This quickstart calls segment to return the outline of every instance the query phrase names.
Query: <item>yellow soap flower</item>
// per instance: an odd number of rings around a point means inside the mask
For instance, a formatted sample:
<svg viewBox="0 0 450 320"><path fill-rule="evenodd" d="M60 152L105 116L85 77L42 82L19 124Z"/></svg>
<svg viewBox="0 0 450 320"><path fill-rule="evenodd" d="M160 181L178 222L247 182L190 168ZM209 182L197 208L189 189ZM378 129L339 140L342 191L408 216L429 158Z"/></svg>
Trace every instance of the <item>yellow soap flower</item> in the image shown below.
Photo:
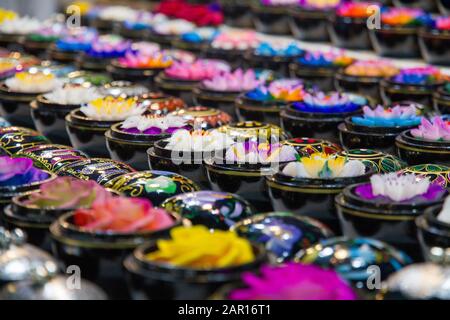
<svg viewBox="0 0 450 320"><path fill-rule="evenodd" d="M309 175L311 177L317 178L322 170L325 164L328 159L328 155L326 153L322 153L318 152L319 153L314 153L312 154L308 157L303 157L302 156L301 161L306 171Z"/></svg>
<svg viewBox="0 0 450 320"><path fill-rule="evenodd" d="M84 15L88 13L92 6L90 2L84 1L76 1L74 2L73 2L67 7L66 12L68 14L73 14L73 10L72 12L71 8L77 6L81 15Z"/></svg>
<svg viewBox="0 0 450 320"><path fill-rule="evenodd" d="M216 230L212 232L204 226L195 226L191 227L178 227L171 230L171 240L158 240L157 243L158 250L145 255L147 259L153 261L157 261L179 266L203 269L210 269L221 268L240 265L248 263L254 260L254 254L251 246L247 239L240 238L235 232Z"/></svg>
<svg viewBox="0 0 450 320"><path fill-rule="evenodd" d="M53 74L41 72L32 73L28 72L20 72L15 75L15 78L20 82L26 85L29 84L40 84L52 81L56 78Z"/></svg>
<svg viewBox="0 0 450 320"><path fill-rule="evenodd" d="M13 11L7 10L3 8L0 8L0 24L4 23L5 21L12 20L16 19L18 17L16 13Z"/></svg>

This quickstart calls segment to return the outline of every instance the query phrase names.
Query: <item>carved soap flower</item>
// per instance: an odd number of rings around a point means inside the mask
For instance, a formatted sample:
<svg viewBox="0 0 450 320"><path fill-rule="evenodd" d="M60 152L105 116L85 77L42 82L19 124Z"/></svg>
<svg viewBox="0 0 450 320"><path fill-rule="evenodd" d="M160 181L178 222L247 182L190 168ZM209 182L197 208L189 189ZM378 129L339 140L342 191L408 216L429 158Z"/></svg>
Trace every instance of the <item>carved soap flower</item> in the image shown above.
<svg viewBox="0 0 450 320"><path fill-rule="evenodd" d="M256 48L260 41L258 36L256 32L249 30L231 29L227 29L220 33L213 41L211 45L214 48L228 50L246 50L252 48Z"/></svg>
<svg viewBox="0 0 450 320"><path fill-rule="evenodd" d="M287 164L281 172L286 175L297 178L324 179L334 178L353 177L364 175L366 171L365 165L360 160L348 160L347 158L330 154L322 153L313 153L312 155L300 157L298 161Z"/></svg>
<svg viewBox="0 0 450 320"><path fill-rule="evenodd" d="M304 56L299 58L298 61L301 65L304 65L310 67L344 67L350 65L354 60L354 59L345 55L344 51L340 50L337 51L333 50L334 51L322 52L318 51L310 52L306 52Z"/></svg>
<svg viewBox="0 0 450 320"><path fill-rule="evenodd" d="M406 174L402 175L397 173L387 173L389 174L375 175L372 176L369 184L364 184L359 186L355 189L355 193L366 200L387 199L397 202L408 201L431 201L436 199L445 193L445 189L437 184L431 183L428 178L420 177L413 174Z"/></svg>
<svg viewBox="0 0 450 320"><path fill-rule="evenodd" d="M74 221L76 225L85 230L90 231L102 231L120 233L127 233L149 231L156 231L170 227L174 225L174 221L168 212L163 209L153 207L149 200L140 198L112 197L102 201L95 201L90 209L79 209L74 212Z"/></svg>
<svg viewBox="0 0 450 320"><path fill-rule="evenodd" d="M129 133L136 133L154 135L165 133L171 134L180 129L189 129L190 127L184 118L170 115L165 116L145 115L137 115L126 119L121 125L121 129Z"/></svg>
<svg viewBox="0 0 450 320"><path fill-rule="evenodd" d="M357 297L350 285L345 282L335 271L324 269L318 266L293 263L288 263L277 266L266 266L262 267L259 274L248 273L244 273L242 277L242 281L245 287L234 290L230 292L229 298L233 300L356 300Z"/></svg>
<svg viewBox="0 0 450 320"><path fill-rule="evenodd" d="M437 217L438 221L444 222L445 223L450 224L450 196L447 196L442 209L439 213Z"/></svg>
<svg viewBox="0 0 450 320"><path fill-rule="evenodd" d="M35 18L28 17L27 15L23 17L18 17L15 19L5 20L0 26L0 32L8 34L19 34L24 35L36 32L43 26L42 22Z"/></svg>
<svg viewBox="0 0 450 320"><path fill-rule="evenodd" d="M122 6L119 5L115 6L107 6L101 9L98 15L98 17L104 20L123 22L126 21L131 21L136 20L138 13L138 11L127 6Z"/></svg>
<svg viewBox="0 0 450 320"><path fill-rule="evenodd" d="M87 87L80 85L65 85L64 87L60 87L56 89L51 92L44 95L45 99L53 103L67 105L79 105L87 103L90 101L100 98L101 96L97 89L94 87Z"/></svg>
<svg viewBox="0 0 450 320"><path fill-rule="evenodd" d="M381 78L395 76L399 71L393 64L387 61L383 60L367 60L365 61L357 61L353 63L345 68L344 73L351 76L377 77Z"/></svg>
<svg viewBox="0 0 450 320"><path fill-rule="evenodd" d="M302 55L303 51L296 42L281 43L277 44L277 43L266 42L262 42L256 48L254 52L258 55L267 56L273 56L292 57Z"/></svg>
<svg viewBox="0 0 450 320"><path fill-rule="evenodd" d="M385 127L408 126L414 126L419 124L422 118L422 117L418 115L418 110L414 105L406 106L400 106L398 105L391 108L385 108L379 104L375 109L373 109L367 106L363 106L363 116L358 116L352 117L352 122L359 125L375 127Z"/></svg>
<svg viewBox="0 0 450 320"><path fill-rule="evenodd" d="M68 34L61 38L56 41L56 48L61 51L71 52L75 52L88 51L91 47L91 43L98 37L97 32L95 29L83 27L77 28L72 28L68 30Z"/></svg>
<svg viewBox="0 0 450 320"><path fill-rule="evenodd" d="M30 33L26 38L32 41L43 42L53 42L57 40L65 35L67 31L66 25L61 23L53 23L49 24L42 27L38 30L35 32Z"/></svg>
<svg viewBox="0 0 450 320"><path fill-rule="evenodd" d="M11 158L7 156L0 156L0 187L18 186L44 180L48 178L49 174L41 170L34 167L32 159L26 158Z"/></svg>
<svg viewBox="0 0 450 320"><path fill-rule="evenodd" d="M212 27L203 27L201 28L197 28L191 31L182 34L181 37L182 40L187 42L194 43L210 42L221 32L217 29Z"/></svg>
<svg viewBox="0 0 450 320"><path fill-rule="evenodd" d="M294 108L300 111L305 112L332 113L353 112L359 109L363 106L367 104L367 99L361 96L355 95L336 92L326 93L319 91L315 92L307 93L303 96L303 102L294 102Z"/></svg>
<svg viewBox="0 0 450 320"><path fill-rule="evenodd" d="M253 141L247 141L243 143L238 143L232 146L226 151L225 158L226 161L241 163L259 164L275 163L295 161L298 156L298 152L292 146L284 145L277 143L272 144L268 143L260 143Z"/></svg>
<svg viewBox="0 0 450 320"><path fill-rule="evenodd" d="M174 62L171 67L167 68L165 71L166 75L171 78L190 81L199 81L204 80L211 79L215 76L221 72L230 70L230 66L224 62L218 60L200 59L192 63L182 62Z"/></svg>
<svg viewBox="0 0 450 320"><path fill-rule="evenodd" d="M109 121L122 121L129 117L143 114L146 110L146 105L137 103L136 99L132 98L127 98L107 96L107 97L95 99L86 104L81 107L80 111L84 114L89 118L94 120Z"/></svg>
<svg viewBox="0 0 450 320"><path fill-rule="evenodd" d="M179 19L175 19L177 20L168 20L166 21L153 26L153 30L158 34L165 35L180 35L187 32L193 31L195 28L195 24L192 23L185 20Z"/></svg>
<svg viewBox="0 0 450 320"><path fill-rule="evenodd" d="M234 144L234 140L229 137L225 134L215 130L211 131L207 131L195 130L191 131L180 129L182 130L178 130L169 138L168 143L165 148L170 150L179 151L197 151L201 152L210 151L222 150L229 147Z"/></svg>
<svg viewBox="0 0 450 320"><path fill-rule="evenodd" d="M5 21L17 19L18 16L16 12L9 10L3 9L5 8L0 8L0 24L3 24Z"/></svg>
<svg viewBox="0 0 450 320"><path fill-rule="evenodd" d="M422 118L421 123L418 128L411 130L411 135L417 138L421 138L426 140L439 141L450 141L450 120L439 117L435 117L430 120L426 119L427 118Z"/></svg>
<svg viewBox="0 0 450 320"><path fill-rule="evenodd" d="M55 89L61 85L61 83L52 73L38 72L28 72L26 71L18 73L13 77L6 79L5 82L6 86L13 92L34 93L42 93L49 92Z"/></svg>
<svg viewBox="0 0 450 320"><path fill-rule="evenodd" d="M388 7L383 10L381 14L381 23L392 26L419 26L427 24L427 17L424 11L420 9L416 8L402 8L394 7L390 8Z"/></svg>
<svg viewBox="0 0 450 320"><path fill-rule="evenodd" d="M243 265L252 262L255 258L250 242L244 238L240 238L236 233L229 231L215 230L212 232L206 227L198 225L191 227L178 227L171 230L171 240L165 240L162 239L157 241L157 250L146 255L147 260L178 266L200 269L212 269Z"/></svg>
<svg viewBox="0 0 450 320"><path fill-rule="evenodd" d="M299 0L299 6L309 9L330 9L335 8L343 1L341 0Z"/></svg>
<svg viewBox="0 0 450 320"><path fill-rule="evenodd" d="M0 58L0 78L6 78L6 77L14 75L17 70L21 68L21 67L18 60L9 58Z"/></svg>
<svg viewBox="0 0 450 320"><path fill-rule="evenodd" d="M430 85L442 82L449 79L449 77L441 73L439 69L435 67L426 67L406 68L401 70L399 74L391 78L394 82L405 84L420 85Z"/></svg>
<svg viewBox="0 0 450 320"><path fill-rule="evenodd" d="M450 17L446 16L442 16L444 17L437 17L435 20L435 28L439 30L446 31L450 31Z"/></svg>
<svg viewBox="0 0 450 320"><path fill-rule="evenodd" d="M177 1L162 1L156 6L155 11L166 15L172 17L192 22L199 26L203 26L212 25L216 26L222 24L224 19L220 6L215 3L208 3L194 2L183 0Z"/></svg>
<svg viewBox="0 0 450 320"><path fill-rule="evenodd" d="M296 5L298 2L298 0L260 0L262 5L269 6L281 6Z"/></svg>
<svg viewBox="0 0 450 320"><path fill-rule="evenodd" d="M131 48L131 41L125 40L121 37L116 35L104 35L95 39L92 43L90 48L86 51L85 51L88 56L95 58L107 58L105 59L118 58L123 57Z"/></svg>
<svg viewBox="0 0 450 320"><path fill-rule="evenodd" d="M205 80L202 82L205 88L216 91L229 92L240 92L252 90L262 83L257 77L254 71L250 69L245 71L238 69L233 72L223 72L214 76L211 80Z"/></svg>
<svg viewBox="0 0 450 320"><path fill-rule="evenodd" d="M353 2L345 2L340 5L337 9L336 13L338 16L352 18L367 18L374 13L373 12L373 11L368 8L377 4L376 2L364 2L366 1L359 2L355 2L351 1Z"/></svg>
<svg viewBox="0 0 450 320"><path fill-rule="evenodd" d="M144 11L139 11L133 20L129 20L123 21L124 25L127 29L138 30L150 29L153 26L163 22L167 21L167 17L164 15L159 13L155 13Z"/></svg>
<svg viewBox="0 0 450 320"><path fill-rule="evenodd" d="M247 92L245 96L251 99L262 101L270 101L274 100L283 101L302 101L305 93L302 80L297 79L280 79L273 81L267 86L260 86L251 91Z"/></svg>
<svg viewBox="0 0 450 320"><path fill-rule="evenodd" d="M96 201L105 201L113 196L112 194L95 182L77 179L70 177L60 177L49 182L42 184L38 192L32 192L25 202L26 205L41 208L76 209L74 208L89 207Z"/></svg>
<svg viewBox="0 0 450 320"><path fill-rule="evenodd" d="M172 63L172 59L160 52L148 55L140 53L127 52L124 57L118 59L119 64L124 67L130 68L143 69L160 69L169 67Z"/></svg>

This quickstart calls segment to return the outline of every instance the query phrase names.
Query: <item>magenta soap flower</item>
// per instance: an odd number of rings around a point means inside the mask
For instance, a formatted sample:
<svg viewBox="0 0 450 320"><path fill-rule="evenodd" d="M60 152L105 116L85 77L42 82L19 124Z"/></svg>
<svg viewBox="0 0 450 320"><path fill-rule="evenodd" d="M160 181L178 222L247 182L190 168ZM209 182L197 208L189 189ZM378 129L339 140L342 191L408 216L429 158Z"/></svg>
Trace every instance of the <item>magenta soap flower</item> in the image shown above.
<svg viewBox="0 0 450 320"><path fill-rule="evenodd" d="M254 89L261 84L261 81L257 79L256 75L254 71L250 69L244 72L242 69L238 69L233 72L224 72L217 75L212 78L213 79L203 81L203 85L208 89L216 91L231 92L236 92L249 91Z"/></svg>
<svg viewBox="0 0 450 320"><path fill-rule="evenodd" d="M417 138L420 138L428 140L437 141L450 141L450 121L447 119L443 119L440 117L435 117L429 120L423 117L421 123L418 128L411 130L411 135Z"/></svg>
<svg viewBox="0 0 450 320"><path fill-rule="evenodd" d="M446 16L447 17L438 17L435 21L435 25L438 30L441 30L450 31L450 17Z"/></svg>
<svg viewBox="0 0 450 320"><path fill-rule="evenodd" d="M29 184L35 182L44 180L48 178L49 174L46 172L36 168L33 165L33 161L28 158L13 158L6 156L2 156L4 157L0 157L0 187L16 186L20 185Z"/></svg>
<svg viewBox="0 0 450 320"><path fill-rule="evenodd" d="M174 62L171 67L167 68L165 71L166 75L171 78L190 81L200 81L204 80L211 79L221 72L230 70L230 66L226 63L219 60L200 59L192 63L184 62Z"/></svg>
<svg viewBox="0 0 450 320"><path fill-rule="evenodd" d="M231 292L229 296L230 300L356 300L356 295L352 289L335 271L323 269L314 265L307 265L295 263L288 263L288 264L277 266L265 266L261 268L261 275L259 276L252 273L243 273L242 280L246 287L242 289L237 289Z"/></svg>
<svg viewBox="0 0 450 320"><path fill-rule="evenodd" d="M89 207L95 201L105 201L113 195L94 181L90 181L82 180L71 177L60 177L41 185L39 191L31 194L25 203L32 206L40 208L76 209L74 208Z"/></svg>

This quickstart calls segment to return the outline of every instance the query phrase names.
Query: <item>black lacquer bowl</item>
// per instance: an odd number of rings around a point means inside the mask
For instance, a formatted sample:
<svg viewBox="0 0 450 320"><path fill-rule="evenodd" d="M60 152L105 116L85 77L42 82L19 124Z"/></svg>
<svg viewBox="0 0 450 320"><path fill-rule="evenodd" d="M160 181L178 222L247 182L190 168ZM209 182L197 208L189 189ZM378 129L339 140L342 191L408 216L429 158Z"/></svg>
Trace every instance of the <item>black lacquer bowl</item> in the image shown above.
<svg viewBox="0 0 450 320"><path fill-rule="evenodd" d="M199 186L189 179L173 172L152 170L146 170L148 171L131 172L117 176L104 185L105 187L116 191L128 197L133 197L146 198L151 201L153 205L158 206L167 199L176 195L186 193L198 191L200 190Z"/></svg>
<svg viewBox="0 0 450 320"><path fill-rule="evenodd" d="M190 105L194 104L193 95L192 91L201 81L191 81L171 78L166 76L165 72L161 72L154 78L156 88L166 94L172 96L181 98L186 104Z"/></svg>
<svg viewBox="0 0 450 320"><path fill-rule="evenodd" d="M370 97L377 103L381 101L379 82L384 78L380 77L361 76L347 75L343 69L336 71L334 78L334 85L336 90L344 92L350 92Z"/></svg>
<svg viewBox="0 0 450 320"><path fill-rule="evenodd" d="M291 76L303 80L303 81L307 87L324 91L331 91L335 89L334 78L335 74L342 68L338 66L312 66L303 64L297 61L292 63L289 65Z"/></svg>
<svg viewBox="0 0 450 320"><path fill-rule="evenodd" d="M436 8L436 4L435 1L423 0L392 0L393 5L397 7L411 7L420 8L426 11L431 12L435 12Z"/></svg>
<svg viewBox="0 0 450 320"><path fill-rule="evenodd" d="M35 167L52 172L56 172L66 165L70 164L74 162L88 158L86 154L69 146L53 144L42 144L23 149L15 154L19 157L26 157L32 159Z"/></svg>
<svg viewBox="0 0 450 320"><path fill-rule="evenodd" d="M369 237L384 241L407 252L413 259L420 260L421 258L417 249L418 243L416 232L416 226L414 220L419 216L423 214L426 208L436 204L442 203L446 195L445 193L440 197L433 200L413 201L395 202L389 199L378 199L368 200L361 197L354 190L362 184L356 184L347 187L335 199L336 206L342 230L344 235L351 238L356 237Z"/></svg>
<svg viewBox="0 0 450 320"><path fill-rule="evenodd" d="M395 145L396 137L404 131L416 127L414 126L396 126L392 127L372 126L367 126L356 124L353 122L351 117L347 117L345 121L338 126L339 133L341 144L347 149L362 149L367 147L389 154L396 154L396 147Z"/></svg>
<svg viewBox="0 0 450 320"><path fill-rule="evenodd" d="M178 300L182 299L199 300L207 299L214 291L224 284L231 282L238 281L242 273L248 271L256 271L266 260L266 254L264 248L256 245L252 245L255 256L255 260L247 264L236 266L217 269L196 269L171 265L158 262L150 261L144 257L147 254L157 250L156 243L153 242L139 247L130 255L125 259L124 264L126 271L128 283L132 297L136 299L167 300Z"/></svg>
<svg viewBox="0 0 450 320"><path fill-rule="evenodd" d="M433 104L432 101L432 95L437 89L444 84L440 82L433 84L408 84L396 82L391 79L383 79L380 83L380 89L381 97L385 105L391 105L395 102L406 101L411 101L416 102L425 106L430 110Z"/></svg>
<svg viewBox="0 0 450 320"><path fill-rule="evenodd" d="M43 179L44 180L37 181L30 183L17 185L5 186L0 186L0 212L2 212L3 208L8 205L11 201L13 197L23 195L28 193L32 191L38 190L42 184L50 181L56 178L55 174L50 172L44 171L48 174L47 178Z"/></svg>
<svg viewBox="0 0 450 320"><path fill-rule="evenodd" d="M270 123L279 126L280 124L280 111L286 107L290 103L285 101L279 100L260 100L249 98L245 94L241 94L235 101L235 112L239 121L256 121L266 123Z"/></svg>
<svg viewBox="0 0 450 320"><path fill-rule="evenodd" d="M234 225L243 219L247 219L256 213L255 209L248 201L237 195L229 193L213 191L200 191L181 194L170 198L164 201L160 206L169 211L178 213L182 217L188 220L194 225L203 225L210 229L215 229L228 230Z"/></svg>
<svg viewBox="0 0 450 320"><path fill-rule="evenodd" d="M319 41L328 42L329 36L327 29L328 21L328 17L335 13L331 10L299 7L295 7L289 10L289 14L290 18L289 23L291 31L295 38L306 41Z"/></svg>
<svg viewBox="0 0 450 320"><path fill-rule="evenodd" d="M24 126L30 128L34 128L34 124L31 116L30 109L30 103L37 98L38 93L29 93L17 92L11 91L3 82L0 86L0 115L9 122L14 125Z"/></svg>
<svg viewBox="0 0 450 320"><path fill-rule="evenodd" d="M290 132L292 136L297 137L305 136L318 139L322 139L337 143L339 140L339 134L338 125L346 118L350 116L360 114L360 109L353 112L335 113L324 113L306 112L298 110L291 104L280 112L281 122L282 128L288 132Z"/></svg>
<svg viewBox="0 0 450 320"><path fill-rule="evenodd" d="M273 175L277 170L279 164L244 163L231 163L227 161L222 157L217 156L213 158L205 160L205 165L208 179L210 183L212 190L233 193L237 194L249 201L261 212L268 212L273 210L270 201L267 195L267 190L264 177Z"/></svg>
<svg viewBox="0 0 450 320"><path fill-rule="evenodd" d="M425 61L430 64L443 65L450 65L450 31L445 31L433 29L424 29L419 30L419 43L422 56Z"/></svg>
<svg viewBox="0 0 450 320"><path fill-rule="evenodd" d="M131 167L124 163L106 158L90 158L88 159L81 160L62 166L56 173L60 176L69 176L84 180L91 180L96 182L101 185L105 185L113 179L117 177L135 171Z"/></svg>
<svg viewBox="0 0 450 320"><path fill-rule="evenodd" d="M247 51L244 55L244 61L247 69L248 68L267 70L273 70L277 74L284 77L288 77L290 73L290 65L303 54L295 55L264 55L256 53L253 51Z"/></svg>
<svg viewBox="0 0 450 320"><path fill-rule="evenodd" d="M439 10L442 14L444 14L448 15L450 12L450 1L448 0L436 0L437 6Z"/></svg>
<svg viewBox="0 0 450 320"><path fill-rule="evenodd" d="M124 299L128 298L128 294L124 277L122 263L126 256L130 253L137 247L147 241L162 238L168 237L171 228L181 224L181 220L177 215L172 214L175 222L173 226L162 230L131 233L120 233L96 231L87 231L74 224L74 212L70 212L61 216L50 225L50 233L52 241L52 250L55 256L62 261L65 266L76 265L81 269L85 278L90 280L99 285L115 299Z"/></svg>
<svg viewBox="0 0 450 320"><path fill-rule="evenodd" d="M22 127L17 127L13 126L11 127L6 127L0 128L0 149L9 155L13 155L24 149L40 145L50 144L51 142L44 136L41 133L34 130Z"/></svg>
<svg viewBox="0 0 450 320"><path fill-rule="evenodd" d="M450 166L450 142L446 141L433 141L417 138L412 136L410 130L408 130L396 137L396 144L400 158L410 165L425 164L429 163L440 164Z"/></svg>
<svg viewBox="0 0 450 320"><path fill-rule="evenodd" d="M308 217L295 215L291 213L283 212L272 212L268 213L258 214L248 218L244 219L232 226L231 230L235 231L239 236L247 239L252 242L264 245L271 260L281 263L292 260L298 251L309 248L314 244L322 240L332 237L333 233L330 229L318 221Z"/></svg>
<svg viewBox="0 0 450 320"><path fill-rule="evenodd" d="M289 25L289 17L287 13L289 9L287 6L279 6L275 5L271 6L267 6L263 5L259 2L261 0L254 0L251 4L251 10L253 14L253 19L255 28L258 32L272 34L285 35L289 35L291 32Z"/></svg>
<svg viewBox="0 0 450 320"><path fill-rule="evenodd" d="M111 126L119 122L120 121L110 121L94 120L87 117L78 109L75 109L68 114L65 119L67 132L73 147L86 153L90 156L101 157L108 157L109 153L106 144L105 133L109 130Z"/></svg>
<svg viewBox="0 0 450 320"><path fill-rule="evenodd" d="M233 69L235 69L243 66L243 61L242 57L247 50L232 49L228 49L218 48L210 44L203 45L202 54L205 58L211 59L215 59L225 61L227 61Z"/></svg>
<svg viewBox="0 0 450 320"><path fill-rule="evenodd" d="M70 140L66 130L65 118L71 111L81 107L80 105L70 105L55 103L50 101L43 95L39 95L36 99L30 103L31 115L36 129L41 132L53 142L58 143L69 144Z"/></svg>
<svg viewBox="0 0 450 320"><path fill-rule="evenodd" d="M384 56L403 58L416 58L420 56L420 51L418 41L418 28L414 26L396 26L382 25L380 29L374 28L369 31L370 39L375 52L379 55Z"/></svg>
<svg viewBox="0 0 450 320"><path fill-rule="evenodd" d="M200 105L206 106L221 110L225 112L230 115L233 119L236 118L235 105L235 99L239 96L240 92L227 91L217 91L209 89L205 87L200 83L193 91L193 99L195 104Z"/></svg>
<svg viewBox="0 0 450 320"><path fill-rule="evenodd" d="M116 60L112 60L106 69L111 76L115 80L123 80L144 85L151 90L155 90L156 88L154 82L154 78L165 68L133 68L125 67Z"/></svg>
<svg viewBox="0 0 450 320"><path fill-rule="evenodd" d="M234 0L218 0L225 18L225 23L230 26L241 28L252 28L254 27L253 23L253 19L252 12L249 5L248 1Z"/></svg>
<svg viewBox="0 0 450 320"><path fill-rule="evenodd" d="M366 50L371 48L371 45L369 37L369 30L367 27L367 18L357 18L343 17L336 15L330 15L329 18L328 30L331 41L334 46L350 49Z"/></svg>
<svg viewBox="0 0 450 320"><path fill-rule="evenodd" d="M438 88L437 91L433 93L433 104L434 110L438 112L443 115L450 114L450 85L447 85L449 89L447 89L443 87Z"/></svg>
<svg viewBox="0 0 450 320"><path fill-rule="evenodd" d="M95 72L105 72L112 59L108 58L104 58L91 56L85 53L80 53L77 57L75 61L75 64L78 69Z"/></svg>
<svg viewBox="0 0 450 320"><path fill-rule="evenodd" d="M426 209L424 214L416 218L417 234L422 249L422 253L426 261L441 263L448 263L450 256L450 224L446 222L438 220L437 217L441 211L443 206L440 204L433 206Z"/></svg>
<svg viewBox="0 0 450 320"><path fill-rule="evenodd" d="M154 135L139 133L129 133L120 128L123 123L118 123L111 126L109 130L105 132L106 144L108 150L111 158L114 160L120 161L128 164L132 167L138 170L144 170L148 169L147 152L148 149L153 146L156 141L169 137L170 134L165 133Z"/></svg>
<svg viewBox="0 0 450 320"><path fill-rule="evenodd" d="M323 179L297 178L289 176L282 173L283 166L280 171L273 175L266 178L266 182L268 189L268 193L274 210L279 211L292 212L298 215L307 216L319 220L332 229L337 235L341 234L341 232L334 203L334 197L338 194L346 187L353 184L368 181L370 177L374 172L371 166L366 165L366 172L363 176L344 178Z"/></svg>
<svg viewBox="0 0 450 320"><path fill-rule="evenodd" d="M207 152L195 151L174 151L166 148L169 140L159 140L147 151L148 163L152 170L164 170L177 173L188 178L198 184L202 189L206 190L210 189L210 185L206 173L204 164L205 160L215 156L216 151ZM224 150L216 150L220 154L224 154Z"/></svg>
<svg viewBox="0 0 450 320"><path fill-rule="evenodd" d="M57 62L70 64L75 62L77 58L81 53L80 51L63 51L57 48L56 44L52 43L48 48L47 53L49 59Z"/></svg>

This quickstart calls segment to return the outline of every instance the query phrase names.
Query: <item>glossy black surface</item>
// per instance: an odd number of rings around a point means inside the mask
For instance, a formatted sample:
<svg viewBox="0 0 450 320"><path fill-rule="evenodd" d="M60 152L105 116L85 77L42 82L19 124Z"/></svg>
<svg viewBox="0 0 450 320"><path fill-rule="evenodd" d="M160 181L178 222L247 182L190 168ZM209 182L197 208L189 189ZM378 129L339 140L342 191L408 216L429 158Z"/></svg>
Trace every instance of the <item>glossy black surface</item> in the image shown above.
<svg viewBox="0 0 450 320"><path fill-rule="evenodd" d="M50 227L50 232L52 240L52 249L53 253L65 266L74 265L79 266L83 273L83 277L95 283L101 287L111 295L113 299L125 299L129 298L122 266L122 263L126 256L132 252L136 247L143 243L152 239L167 237L171 228L156 231L152 231L131 233L121 233L93 231L87 231L73 224L73 212L69 212L58 218ZM180 225L180 219L176 224Z"/></svg>
<svg viewBox="0 0 450 320"><path fill-rule="evenodd" d="M251 4L251 10L253 14L253 19L256 31L263 33L282 35L289 35L291 32L289 25L289 18L287 14L288 10L288 7L280 6L266 6L262 5L257 1Z"/></svg>
<svg viewBox="0 0 450 320"><path fill-rule="evenodd" d="M193 89L193 100L196 105L201 105L210 107L224 111L228 114L234 119L236 118L235 105L235 101L238 96L241 92L225 92L215 91L208 89L201 85Z"/></svg>
<svg viewBox="0 0 450 320"><path fill-rule="evenodd" d="M291 105L280 112L281 122L282 127L285 131L290 132L292 136L297 137L307 136L308 137L327 140L333 142L339 142L339 133L338 126L348 116L359 114L360 110L352 113L337 113L333 114L329 113L316 113L302 112L297 110Z"/></svg>
<svg viewBox="0 0 450 320"><path fill-rule="evenodd" d="M424 214L416 218L417 236L421 246L424 258L428 261L443 263L446 263L448 259L448 253L450 246L450 224L437 219L437 218L443 207L440 203L439 205L432 206L426 209Z"/></svg>
<svg viewBox="0 0 450 320"><path fill-rule="evenodd" d="M109 153L106 144L105 132L114 124L118 123L120 121L100 121L87 118L79 109L75 109L68 114L65 119L67 132L73 147L86 153L90 156L97 157L108 157Z"/></svg>
<svg viewBox="0 0 450 320"><path fill-rule="evenodd" d="M256 121L266 123L270 123L275 125L280 126L280 111L287 106L288 102L277 100L279 101L262 101L248 98L244 95L240 95L235 101L235 110L237 117L238 121Z"/></svg>
<svg viewBox="0 0 450 320"><path fill-rule="evenodd" d="M443 89L445 88L438 88L436 92L434 92L433 97L433 104L434 110L438 112L443 115L450 114L450 92L445 90Z"/></svg>
<svg viewBox="0 0 450 320"><path fill-rule="evenodd" d="M245 65L247 68L272 70L281 76L288 77L290 73L289 65L294 61L302 55L292 56L268 56L256 54L250 51L245 53L243 58Z"/></svg>
<svg viewBox="0 0 450 320"><path fill-rule="evenodd" d="M328 21L328 17L335 13L331 11L313 9L309 9L298 7L289 10L290 19L289 23L291 31L295 38L306 41L318 41L329 42L329 35L327 29Z"/></svg>
<svg viewBox="0 0 450 320"><path fill-rule="evenodd" d="M117 62L116 60L112 60L110 64L106 69L111 76L115 80L123 80L128 81L146 86L150 90L156 90L154 79L158 73L165 68L130 68L124 67Z"/></svg>
<svg viewBox="0 0 450 320"><path fill-rule="evenodd" d="M274 210L279 211L292 212L296 214L310 217L319 220L332 229L337 234L341 234L341 232L336 213L334 202L335 196L341 192L346 186L356 183L367 181L374 172L369 166L366 166L366 174L362 176L349 178L321 179L303 179L295 178L284 175L281 171L272 176L267 177L265 182L268 188L268 193Z"/></svg>
<svg viewBox="0 0 450 320"><path fill-rule="evenodd" d="M167 77L164 72L160 72L155 78L155 85L157 89L166 94L172 96L181 98L186 104L190 105L194 104L192 91L199 83L199 81L186 81Z"/></svg>
<svg viewBox="0 0 450 320"><path fill-rule="evenodd" d="M367 27L367 19L357 19L332 15L329 18L328 30L331 41L333 45L344 48L351 49L357 49L364 50L371 49L371 45L369 37L369 31Z"/></svg>
<svg viewBox="0 0 450 320"><path fill-rule="evenodd" d="M0 115L13 125L24 126L30 128L34 128L34 123L33 123L30 111L30 103L35 99L38 94L36 93L23 93L10 91L5 84L0 84Z"/></svg>
<svg viewBox="0 0 450 320"><path fill-rule="evenodd" d="M429 163L440 164L450 166L450 143L443 141L433 141L415 138L410 134L410 131L406 131L396 137L396 145L400 158L410 165L423 164Z"/></svg>
<svg viewBox="0 0 450 320"><path fill-rule="evenodd" d="M409 203L369 201L359 197L354 191L357 185L353 185L344 189L342 193L336 197L336 206L343 234L348 237L369 237L384 241L406 251L414 260L421 260L421 256L417 249L418 243L416 232L415 218L423 214L426 208L432 205L442 203L446 195L434 200L425 202Z"/></svg>
<svg viewBox="0 0 450 320"><path fill-rule="evenodd" d="M245 1L235 0L219 0L220 5L225 18L225 23L230 26L242 28L252 28L254 27L253 23L253 19L252 12L250 9L250 5Z"/></svg>
<svg viewBox="0 0 450 320"><path fill-rule="evenodd" d="M295 62L289 65L291 76L303 80L307 87L324 91L331 91L335 89L334 79L334 75L339 71L340 67L316 67L304 65L298 62Z"/></svg>
<svg viewBox="0 0 450 320"><path fill-rule="evenodd" d="M256 257L254 261L244 265L219 269L194 269L153 262L146 259L145 255L156 250L156 242L151 243L138 247L134 252L125 259L124 265L132 298L159 300L175 299L176 300L182 299L199 300L206 299L223 284L239 280L242 273L248 271L256 271L267 260L265 250L261 247L257 246L253 246Z"/></svg>
<svg viewBox="0 0 450 320"><path fill-rule="evenodd" d="M9 127L0 128L0 149L3 149L7 154L13 155L22 150L28 148L39 145L50 144L51 142L39 132L34 130L22 127L17 127L13 126Z"/></svg>
<svg viewBox="0 0 450 320"><path fill-rule="evenodd" d="M349 75L345 74L341 69L335 73L334 84L336 89L340 91L346 92L350 92L355 93L373 98L375 102L379 103L381 100L379 84L382 79L378 77L354 76Z"/></svg>
<svg viewBox="0 0 450 320"><path fill-rule="evenodd" d="M447 31L429 30L423 29L419 31L419 43L422 56L425 61L430 64L444 65L446 66L450 65L450 33Z"/></svg>
<svg viewBox="0 0 450 320"><path fill-rule="evenodd" d="M420 52L418 42L417 28L413 27L396 27L382 26L381 29L374 29L369 31L370 38L373 48L378 55L385 56L403 58L415 58L420 56Z"/></svg>

